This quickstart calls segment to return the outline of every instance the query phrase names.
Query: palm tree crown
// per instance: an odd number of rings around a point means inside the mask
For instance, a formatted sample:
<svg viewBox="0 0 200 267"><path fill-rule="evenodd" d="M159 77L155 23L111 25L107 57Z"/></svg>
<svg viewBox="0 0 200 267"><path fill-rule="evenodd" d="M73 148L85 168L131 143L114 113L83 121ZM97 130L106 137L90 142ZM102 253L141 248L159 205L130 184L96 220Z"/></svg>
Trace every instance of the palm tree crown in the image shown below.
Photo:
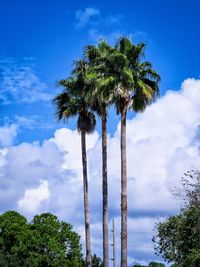
<svg viewBox="0 0 200 267"><path fill-rule="evenodd" d="M87 102L85 98L86 91L88 90L89 84L85 83L84 73L82 72L86 71L82 68L85 68L83 61L78 61L75 68L72 73L74 74L67 79L58 81L60 82L58 83L64 87L64 91L56 96L53 100L57 107L56 114L57 119L59 120L63 119L65 122L69 118L74 117L78 115L77 126L78 132L83 131L89 134L94 132L96 124L95 116L91 110L90 106Z"/></svg>

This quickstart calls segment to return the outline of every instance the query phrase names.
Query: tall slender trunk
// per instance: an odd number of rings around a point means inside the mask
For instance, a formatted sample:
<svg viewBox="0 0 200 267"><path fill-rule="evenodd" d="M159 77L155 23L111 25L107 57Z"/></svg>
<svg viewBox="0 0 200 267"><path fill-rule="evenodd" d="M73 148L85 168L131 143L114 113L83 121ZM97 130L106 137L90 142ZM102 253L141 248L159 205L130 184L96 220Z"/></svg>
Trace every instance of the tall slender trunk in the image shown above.
<svg viewBox="0 0 200 267"><path fill-rule="evenodd" d="M108 246L108 190L107 171L107 131L106 127L107 123L106 112L106 106L103 106L102 109L102 177L102 182L103 202L103 265L104 267L108 267L109 265Z"/></svg>
<svg viewBox="0 0 200 267"><path fill-rule="evenodd" d="M88 191L88 186L87 169L87 165L86 146L86 135L85 131L81 131L81 141L82 157L83 175L83 184L84 202L84 206L85 224L85 231L86 249L86 267L91 267L91 250L90 231L90 217L89 210Z"/></svg>
<svg viewBox="0 0 200 267"><path fill-rule="evenodd" d="M126 156L126 121L127 107L126 104L121 114L121 267L127 267L127 175Z"/></svg>

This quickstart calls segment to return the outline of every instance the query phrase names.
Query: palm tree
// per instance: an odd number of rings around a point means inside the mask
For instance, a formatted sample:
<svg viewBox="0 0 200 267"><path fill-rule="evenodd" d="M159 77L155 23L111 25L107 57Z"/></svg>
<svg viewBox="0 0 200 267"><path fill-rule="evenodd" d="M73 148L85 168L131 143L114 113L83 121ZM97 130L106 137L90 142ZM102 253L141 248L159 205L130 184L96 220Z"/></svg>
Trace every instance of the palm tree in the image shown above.
<svg viewBox="0 0 200 267"><path fill-rule="evenodd" d="M91 267L91 252L90 229L90 215L89 211L88 188L87 161L86 148L86 134L89 134L93 132L95 128L96 122L95 116L91 111L89 106L85 99L84 95L88 85L86 83L84 79L85 63L82 61L78 61L73 72L73 76L68 78L69 79L59 81L59 84L64 87L64 91L56 96L54 99L54 102L58 108L56 113L58 120L62 119L65 121L71 117L78 116L77 125L78 132L80 132L81 136L82 163L83 171L83 182L84 204L85 226L86 253L86 266Z"/></svg>
<svg viewBox="0 0 200 267"><path fill-rule="evenodd" d="M121 267L127 267L127 175L126 152L126 120L127 112L130 108L135 112L142 111L151 103L159 92L158 84L161 77L152 68L151 63L147 61L141 62L142 55L144 54L144 49L145 45L142 43L135 45L127 37L121 37L113 49L110 48L106 54L97 61L96 71L98 73L98 78L93 74L98 85L99 95L106 99L107 97L111 102L115 102L117 113L121 115L121 194Z"/></svg>
<svg viewBox="0 0 200 267"><path fill-rule="evenodd" d="M141 64L141 57L143 53L145 45L142 43L135 45L126 37L122 37L119 41L116 46L116 55L114 55L116 62L120 61L116 69L115 77L117 78L117 96L116 103L117 111L121 116L121 186L121 267L127 267L127 175L126 152L126 118L128 109L131 109L136 112L141 111L145 109L147 105L151 103L159 92L158 84L160 77L152 68L151 63L146 61Z"/></svg>
<svg viewBox="0 0 200 267"><path fill-rule="evenodd" d="M85 51L85 57L88 63L89 68L87 74L87 78L93 86L90 88L93 89L89 91L88 98L93 108L98 114L101 118L102 126L102 192L103 198L102 196L103 235L103 267L109 267L108 240L108 188L107 165L107 111L108 107L112 104L113 97L110 93L110 81L108 76L108 80L104 79L107 70L106 67L105 62L110 54L114 49L104 41L101 41L98 46L90 45L86 46Z"/></svg>

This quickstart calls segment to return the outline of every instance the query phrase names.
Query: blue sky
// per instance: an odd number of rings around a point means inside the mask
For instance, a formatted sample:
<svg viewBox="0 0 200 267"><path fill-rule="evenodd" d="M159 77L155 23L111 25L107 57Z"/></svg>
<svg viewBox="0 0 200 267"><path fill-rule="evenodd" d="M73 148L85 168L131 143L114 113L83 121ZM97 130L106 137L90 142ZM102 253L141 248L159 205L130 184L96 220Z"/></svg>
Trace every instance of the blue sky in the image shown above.
<svg viewBox="0 0 200 267"><path fill-rule="evenodd" d="M191 1L190 4L186 1L171 0L161 4L160 1L143 1L142 4L138 1L126 1L126 4L120 1L113 2L95 1L85 1L81 3L80 1L69 2L63 1L13 1L10 0L6 1L1 1L0 19L1 27L0 44L1 42L0 55L4 58L12 58L18 65L23 64L25 58L32 58L33 65L32 69L40 81L46 84L45 92L54 95L56 90L56 81L67 76L71 68L73 61L81 56L84 44L95 43L101 37L105 38L112 42L122 33L132 37L136 41L142 41L147 43L146 53L146 57L153 62L154 67L161 75L162 81L160 86L162 95L168 89L178 89L185 77L199 77L199 56L200 34L198 18L199 1ZM40 111L44 116L41 116L52 125L52 129L56 127L53 117L53 108L49 105L50 101L44 101L37 103L31 103L31 107L27 104L19 105L15 102L10 106L6 105L1 108L4 116L17 115L21 116L40 115ZM48 129L48 131L38 134L34 131L24 136L20 133L19 141L26 139L28 141L48 137L52 134L52 130ZM88 16L85 22L81 22L81 13L78 17L78 11L87 12L85 8L92 8L97 13ZM109 124L109 129L112 134L116 124ZM75 127L74 123L70 124Z"/></svg>
<svg viewBox="0 0 200 267"><path fill-rule="evenodd" d="M60 186L57 190L70 186L61 178L65 174L79 177L79 163L74 159L77 155L70 146L71 140L78 140L74 131L76 123L70 120L67 126L66 138L73 138L66 141L62 123L57 123L54 114L55 110L52 104L52 98L60 89L56 84L58 80L67 77L72 67L73 60L81 57L84 45L97 43L99 39L104 38L113 44L121 34L129 35L134 42L146 42L146 58L152 62L154 67L162 77L160 86L161 98L149 111L153 118L147 112L138 116L129 113L128 134L128 143L130 140L130 157L134 158L138 167L144 164L143 158L152 153L147 148L152 148L155 152L155 166L160 166L155 174L147 160L145 166L150 174L143 173L138 169L130 170L130 183L140 175L144 182L156 178L151 190L161 183L162 193L165 197L161 205L150 208L147 203L157 204L160 199L148 200L142 204L137 203L130 210L130 220L136 217L139 226L143 220L149 223L140 230L148 235L156 217L175 212L177 208L169 199L168 186L174 183L170 177L179 178L184 170L198 165L200 161L198 147L198 142L195 138L198 134L197 130L199 122L197 100L200 74L200 38L199 15L200 4L198 0L138 1L93 1L17 0L1 0L0 8L0 109L1 113L0 124L0 146L2 153L1 176L9 178L9 184L0 183L0 189L7 188L9 197L7 202L0 198L2 212L8 209L15 208L30 216L35 213L47 209L57 214L62 218L70 220L74 224L80 224L81 229L81 219L76 216L65 217L66 207L61 205L62 200L56 202L57 196L53 189L56 183L54 178L58 176ZM118 121L115 111L111 110L108 123L110 157L114 155L113 163L110 164L113 185L117 186L118 157L115 159L115 147L118 143L119 132L117 127ZM141 261L153 259L153 250L145 251L145 246L149 248L150 240L146 235L141 235L135 248L142 246L144 250L134 249L130 251L130 262L134 258ZM98 124L97 131L89 140L89 153L91 158L90 171L92 177L97 175L94 167L100 172L97 162L91 161L100 151L100 124ZM69 210L76 212L80 204L74 195L76 190L69 191L76 204ZM27 204L33 200L35 195L40 200L38 206L31 206L33 210L27 209ZM110 217L116 216L118 221L119 210L113 202ZM136 185L147 195L151 193L142 182ZM37 178L30 179L26 172L30 167ZM130 221L132 233L138 231L134 222ZM98 184L91 183L91 187L99 193ZM55 161L57 165L53 169L51 174L48 169ZM94 234L94 241L99 242L100 238L98 234ZM101 227L93 216L94 227ZM25 160L24 156L24 151L31 154ZM166 154L167 147L173 147L170 153ZM95 203L91 206L95 214ZM43 153L50 154L42 159ZM19 187L20 189L17 194L14 189ZM20 155L24 160L18 162ZM135 135L134 126L139 134ZM142 158L137 157L131 149ZM62 164L66 167L64 174ZM174 165L177 160L180 164ZM178 140L175 146L174 140ZM13 163L7 163L12 159ZM72 159L65 155L70 155ZM95 217L100 219L99 215Z"/></svg>

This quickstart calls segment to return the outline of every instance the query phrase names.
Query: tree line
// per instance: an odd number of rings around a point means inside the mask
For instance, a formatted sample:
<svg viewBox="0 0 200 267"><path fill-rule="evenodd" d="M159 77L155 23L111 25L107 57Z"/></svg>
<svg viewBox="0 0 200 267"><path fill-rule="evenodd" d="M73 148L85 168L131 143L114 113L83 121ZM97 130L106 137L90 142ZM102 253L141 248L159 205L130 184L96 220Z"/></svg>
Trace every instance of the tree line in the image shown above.
<svg viewBox="0 0 200 267"><path fill-rule="evenodd" d="M59 221L57 217L50 213L43 213L39 215L35 215L31 222L28 222L24 216L15 211L8 211L1 215L0 216L0 267L84 267L86 263L82 253L82 247L80 243L80 236L75 232L70 224L63 221ZM91 261L92 267L102 267L102 260L95 254L91 256Z"/></svg>
<svg viewBox="0 0 200 267"><path fill-rule="evenodd" d="M108 184L107 161L107 120L109 109L112 105L116 108L116 112L121 118L121 137L120 141L121 155L121 267L127 267L127 174L126 151L126 121L127 113L130 109L135 112L143 111L155 98L159 93L159 86L160 76L152 67L152 63L143 60L145 43L134 44L129 38L123 36L112 46L105 41L101 41L96 45L87 45L84 49L82 59L76 61L70 75L66 78L59 81L59 84L63 87L63 91L54 98L57 110L56 112L58 120L67 121L68 118L77 116L77 128L81 136L81 142L83 175L84 208L85 220L86 254L87 267L91 267L90 216L88 194L88 177L86 147L86 134L90 134L95 130L96 120L95 114L101 118L102 130L102 215L103 241L103 266L108 267L109 263L108 248Z"/></svg>

